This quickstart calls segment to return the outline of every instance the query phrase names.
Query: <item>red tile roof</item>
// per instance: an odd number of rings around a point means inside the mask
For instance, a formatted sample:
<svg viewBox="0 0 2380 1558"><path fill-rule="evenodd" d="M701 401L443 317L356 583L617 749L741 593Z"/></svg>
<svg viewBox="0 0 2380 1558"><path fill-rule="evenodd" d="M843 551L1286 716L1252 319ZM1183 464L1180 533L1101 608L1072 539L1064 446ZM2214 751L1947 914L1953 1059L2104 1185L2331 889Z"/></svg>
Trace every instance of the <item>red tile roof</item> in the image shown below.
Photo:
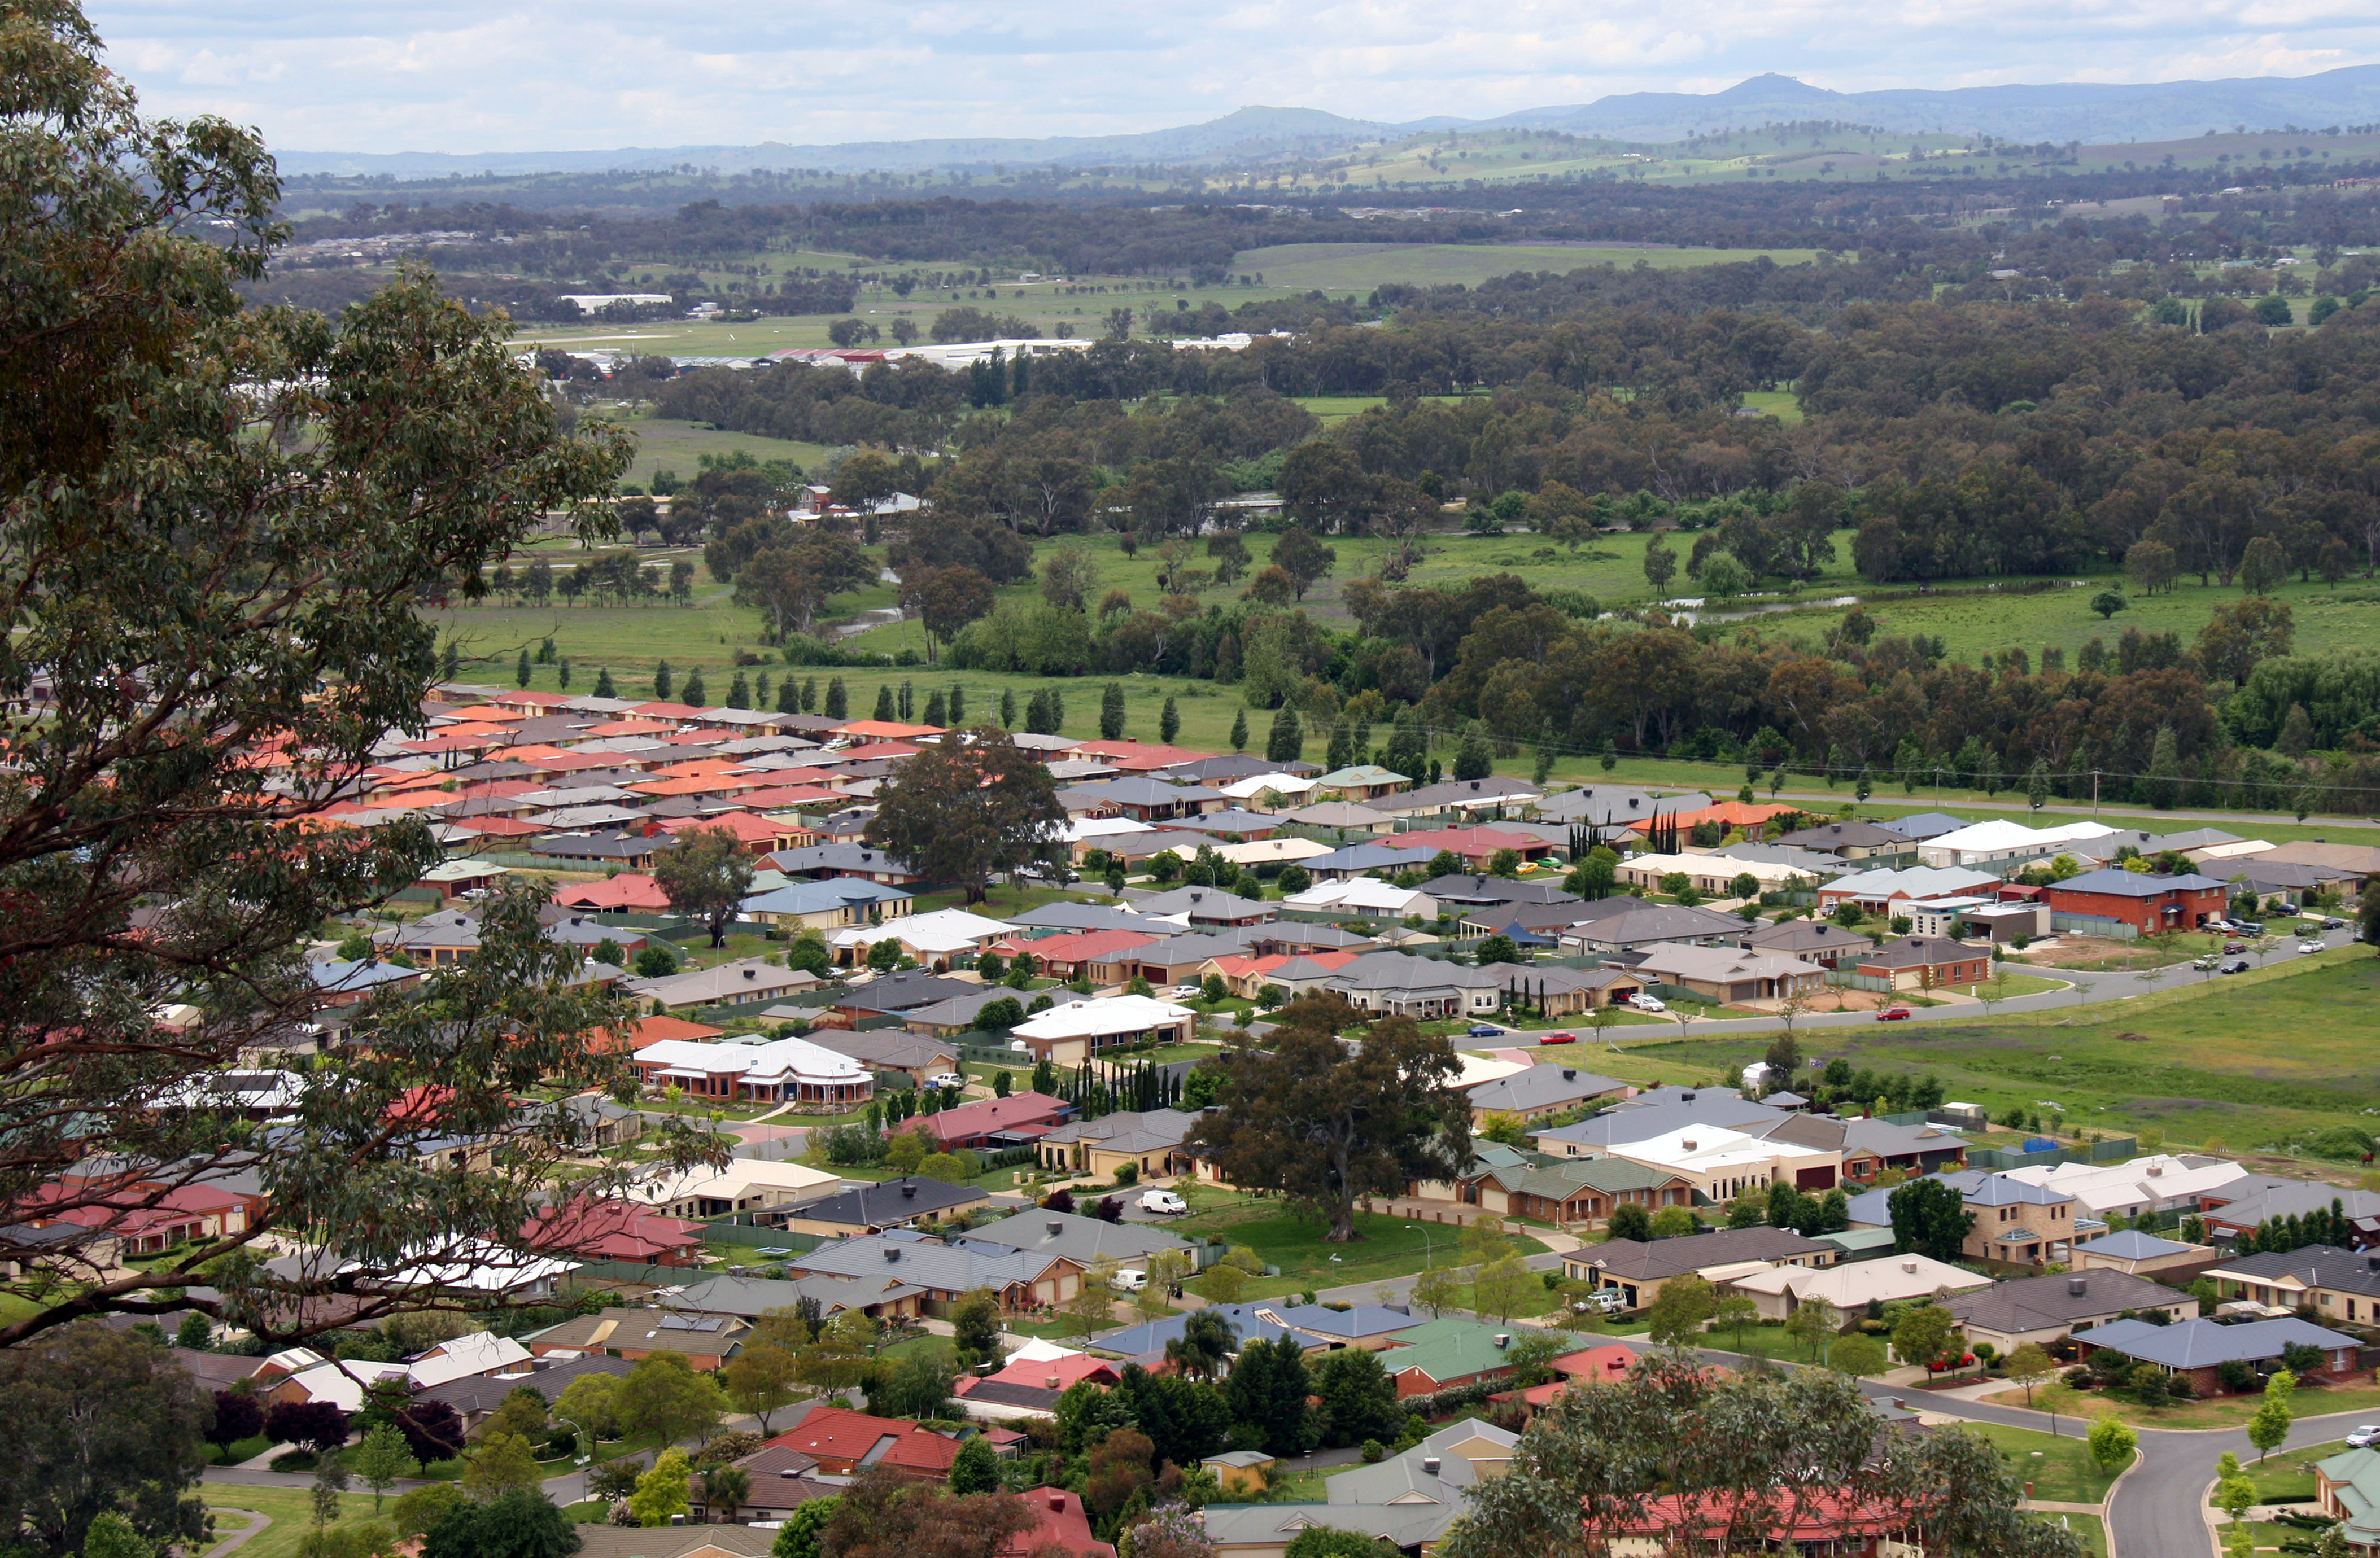
<svg viewBox="0 0 2380 1558"><path fill-rule="evenodd" d="M1054 1124L1071 1111L1064 1101L1028 1090L1004 1098L978 1100L935 1113L917 1117L914 1122L904 1122L905 1129L922 1125L943 1142L1003 1130Z"/></svg>
<svg viewBox="0 0 2380 1558"><path fill-rule="evenodd" d="M957 1443L929 1431L913 1421L882 1418L845 1408L822 1406L812 1408L797 1428L767 1440L769 1446L794 1448L816 1458L945 1475L957 1454Z"/></svg>
<svg viewBox="0 0 2380 1558"><path fill-rule="evenodd" d="M649 874L624 873L605 881L567 886L556 889L552 901L561 906L609 911L641 910L662 912L671 906L667 894Z"/></svg>
<svg viewBox="0 0 2380 1558"><path fill-rule="evenodd" d="M1035 1523L1013 1537L1000 1551L997 1558L1014 1558L1040 1552L1052 1545L1075 1558L1114 1558L1114 1546L1096 1540L1080 1495L1066 1491L1044 1486L1016 1495L1035 1516Z"/></svg>

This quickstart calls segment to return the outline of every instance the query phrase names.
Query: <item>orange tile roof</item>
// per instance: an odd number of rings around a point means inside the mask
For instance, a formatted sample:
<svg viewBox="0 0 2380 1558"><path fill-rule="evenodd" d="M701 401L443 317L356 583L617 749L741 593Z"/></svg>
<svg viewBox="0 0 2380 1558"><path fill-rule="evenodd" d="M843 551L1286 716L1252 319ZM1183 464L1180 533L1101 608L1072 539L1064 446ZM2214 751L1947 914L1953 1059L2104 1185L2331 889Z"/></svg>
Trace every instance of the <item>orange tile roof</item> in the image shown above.
<svg viewBox="0 0 2380 1558"><path fill-rule="evenodd" d="M654 701L634 705L629 711L632 715L679 721L698 717L705 712L704 708L681 703Z"/></svg>
<svg viewBox="0 0 2380 1558"><path fill-rule="evenodd" d="M814 785L795 785L751 791L740 793L737 800L756 810L768 811L789 809L810 803L838 801L843 797L834 790Z"/></svg>
<svg viewBox="0 0 2380 1558"><path fill-rule="evenodd" d="M657 735L675 731L674 722L636 718L622 718L589 726L579 734L589 738L605 738L626 735L646 734Z"/></svg>
<svg viewBox="0 0 2380 1558"><path fill-rule="evenodd" d="M944 728L927 725L869 719L849 721L835 728L837 733L875 740L895 740L906 737L944 733Z"/></svg>
<svg viewBox="0 0 2380 1558"><path fill-rule="evenodd" d="M514 721L528 718L524 710L491 704L482 704L445 711L443 718L457 720L480 721Z"/></svg>
<svg viewBox="0 0 2380 1558"><path fill-rule="evenodd" d="M748 778L724 775L709 775L640 781L623 787L638 793L653 796L670 796L723 794L762 788L761 781Z"/></svg>
<svg viewBox="0 0 2380 1558"><path fill-rule="evenodd" d="M1749 803L1730 800L1695 811L1676 813L1642 819L1629 826L1635 831L1647 831L1656 823L1665 826L1673 824L1683 831L1701 822L1715 821L1730 827L1757 826L1778 816L1800 813L1801 807L1776 803Z"/></svg>

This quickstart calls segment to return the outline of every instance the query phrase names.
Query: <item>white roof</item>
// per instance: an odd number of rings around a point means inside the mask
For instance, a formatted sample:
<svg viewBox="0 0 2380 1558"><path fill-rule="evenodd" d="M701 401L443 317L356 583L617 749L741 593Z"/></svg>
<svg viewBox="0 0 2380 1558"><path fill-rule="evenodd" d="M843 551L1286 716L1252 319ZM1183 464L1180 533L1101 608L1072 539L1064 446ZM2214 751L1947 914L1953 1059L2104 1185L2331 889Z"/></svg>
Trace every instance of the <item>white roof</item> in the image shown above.
<svg viewBox="0 0 2380 1558"><path fill-rule="evenodd" d="M1067 842L1077 842L1089 839L1143 832L1157 831L1151 825L1123 816L1084 816L1069 820L1061 837Z"/></svg>
<svg viewBox="0 0 2380 1558"><path fill-rule="evenodd" d="M1286 796L1302 796L1317 789L1317 781L1282 772L1273 772L1253 776L1219 788L1219 793L1236 799L1253 798L1269 790Z"/></svg>
<svg viewBox="0 0 2380 1558"><path fill-rule="evenodd" d="M900 918L880 928L886 936L913 947L960 949L1014 932L1015 925L957 909L941 909L921 914Z"/></svg>
<svg viewBox="0 0 2380 1558"><path fill-rule="evenodd" d="M847 1085L867 1081L868 1071L858 1062L797 1037L786 1036L758 1045L724 1045L685 1040L662 1040L634 1052L636 1061L713 1076L737 1070L748 1081L773 1083L793 1080L809 1083Z"/></svg>
<svg viewBox="0 0 2380 1558"><path fill-rule="evenodd" d="M2071 1196L2092 1211L2122 1210L2194 1197L2249 1177L2249 1169L2230 1160L2212 1161L2194 1165L2170 1154L2153 1154L2114 1165L2061 1164L2053 1165L2030 1165L2003 1173L2002 1177L2015 1182L2056 1190Z"/></svg>
<svg viewBox="0 0 2380 1558"><path fill-rule="evenodd" d="M1012 1363L1056 1361L1082 1355L1079 1350L1068 1348L1042 1338L1029 1338L1021 1346L1005 1355L1005 1361Z"/></svg>
<svg viewBox="0 0 2380 1558"><path fill-rule="evenodd" d="M2007 819L1992 819L1943 834L1924 842L1928 849L1977 852L2039 848L2106 838L2119 831L2110 826L2085 820L2038 829Z"/></svg>
<svg viewBox="0 0 2380 1558"><path fill-rule="evenodd" d="M2268 840L2250 839L2212 845L2187 851L2191 856L2203 860L2228 859L2252 855L2274 850L2277 846Z"/></svg>
<svg viewBox="0 0 2380 1558"><path fill-rule="evenodd" d="M1128 995L1111 997L1078 999L1055 1006L1011 1030L1014 1035L1025 1038L1064 1039L1138 1031L1177 1023L1193 1016L1189 1008L1147 996Z"/></svg>
<svg viewBox="0 0 2380 1558"><path fill-rule="evenodd" d="M1630 857L1622 864L1629 868L1700 876L1752 876L1758 882L1781 883L1810 875L1803 869L1773 862L1741 859L1731 855L1710 853L1685 853L1669 854L1646 852Z"/></svg>
<svg viewBox="0 0 2380 1558"><path fill-rule="evenodd" d="M1795 1143L1760 1139L1737 1131L1705 1126L1687 1126L1645 1141L1613 1144L1609 1151L1614 1155L1652 1165L1677 1167L1694 1173L1716 1173L1730 1168L1765 1165L1781 1158L1828 1158L1836 1154Z"/></svg>
<svg viewBox="0 0 2380 1558"><path fill-rule="evenodd" d="M490 1373L531 1358L529 1350L516 1339L485 1331L470 1333L440 1345L431 1354L408 1365L406 1371L411 1383L425 1388L476 1375Z"/></svg>
<svg viewBox="0 0 2380 1558"><path fill-rule="evenodd" d="M1354 877L1343 881L1319 884L1282 900L1284 908L1316 910L1335 908L1364 909L1401 914L1418 911L1419 906L1431 901L1417 889L1398 888L1373 877Z"/></svg>
<svg viewBox="0 0 2380 1558"><path fill-rule="evenodd" d="M1802 1302L1823 1298L1847 1315L1872 1301L1885 1302L1932 1296L1944 1291L1961 1293L1991 1286L1992 1278L1918 1254L1903 1253L1815 1269L1776 1265L1766 1271L1731 1279L1736 1289L1770 1294L1791 1293Z"/></svg>
<svg viewBox="0 0 2380 1558"><path fill-rule="evenodd" d="M1214 852L1218 858L1245 866L1275 862L1291 863L1307 860L1334 851L1332 847L1309 839L1296 838L1273 839L1215 846Z"/></svg>
<svg viewBox="0 0 2380 1558"><path fill-rule="evenodd" d="M1768 979L1823 974L1823 968L1789 956L1755 953L1730 948L1706 948L1663 942L1650 948L1630 972L1649 974L1674 974L1717 982L1742 979Z"/></svg>
<svg viewBox="0 0 2380 1558"><path fill-rule="evenodd" d="M1918 866L1895 870L1877 870L1852 874L1839 878L1818 890L1826 894L1880 900L1897 895L1918 899L1932 899L1998 884L1999 878L1994 874L1974 868Z"/></svg>
<svg viewBox="0 0 2380 1558"><path fill-rule="evenodd" d="M797 1163L736 1158L719 1169L698 1168L682 1171L660 1170L629 1184L622 1192L625 1198L645 1205L668 1205L691 1197L726 1201L739 1200L755 1190L764 1189L795 1192L832 1188L842 1183L836 1175Z"/></svg>
<svg viewBox="0 0 2380 1558"><path fill-rule="evenodd" d="M1455 1057L1462 1063L1462 1072L1449 1086L1460 1092L1531 1069L1531 1063L1458 1051Z"/></svg>

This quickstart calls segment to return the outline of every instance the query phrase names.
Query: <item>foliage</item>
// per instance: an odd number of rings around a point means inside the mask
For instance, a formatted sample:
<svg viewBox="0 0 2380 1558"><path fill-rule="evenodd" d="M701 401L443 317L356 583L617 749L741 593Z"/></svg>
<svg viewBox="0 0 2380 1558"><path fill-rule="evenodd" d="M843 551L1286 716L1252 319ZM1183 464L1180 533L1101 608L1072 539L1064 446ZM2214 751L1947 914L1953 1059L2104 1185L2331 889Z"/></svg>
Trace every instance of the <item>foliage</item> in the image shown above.
<svg viewBox="0 0 2380 1558"><path fill-rule="evenodd" d="M651 1467L639 1477L628 1504L640 1527L667 1526L672 1516L686 1514L689 1510L691 1468L684 1452L672 1445L658 1456Z"/></svg>
<svg viewBox="0 0 2380 1558"><path fill-rule="evenodd" d="M728 1406L725 1394L713 1377L694 1371L684 1354L664 1350L648 1354L621 1380L613 1398L613 1408L622 1428L631 1434L652 1434L668 1445L690 1436L709 1437Z"/></svg>
<svg viewBox="0 0 2380 1558"><path fill-rule="evenodd" d="M380 1422L366 1431L359 1443L344 1456L349 1468L372 1492L374 1515L378 1516L385 1491L399 1480L418 1475L421 1466L393 1422Z"/></svg>
<svg viewBox="0 0 2380 1558"><path fill-rule="evenodd" d="M1945 1262L1956 1260L1974 1223L1974 1214L1964 1208L1963 1199L1955 1186L1937 1177L1921 1177L1895 1188L1887 1198L1897 1252L1913 1252Z"/></svg>
<svg viewBox="0 0 2380 1558"><path fill-rule="evenodd" d="M1711 1285L1697 1274L1689 1272L1665 1281L1659 1293L1647 1309L1648 1334L1658 1345L1682 1345L1699 1335L1717 1312L1718 1298Z"/></svg>
<svg viewBox="0 0 2380 1558"><path fill-rule="evenodd" d="M209 1401L164 1349L135 1335L112 1331L94 1322L51 1332L0 1355L0 1386L11 1406L8 1467L0 1477L0 1517L24 1552L59 1558L80 1550L91 1521L104 1511L121 1514L142 1539L152 1542L196 1541L205 1534L207 1515L195 1498L183 1496L197 1483L207 1460L203 1440Z"/></svg>
<svg viewBox="0 0 2380 1558"><path fill-rule="evenodd" d="M841 1507L841 1495L829 1494L805 1501L786 1516L771 1547L771 1558L821 1558L821 1533L831 1525Z"/></svg>
<svg viewBox="0 0 2380 1558"><path fill-rule="evenodd" d="M2093 1423L2087 1438L2088 1450L2094 1461L2104 1473L2112 1474L2131 1464L2137 1448L2137 1434L2119 1419L2105 1417Z"/></svg>
<svg viewBox="0 0 2380 1558"><path fill-rule="evenodd" d="M894 1473L880 1469L862 1474L838 1496L838 1506L817 1539L820 1558L996 1558L1034 1519L1021 1501L1002 1493L954 1495L938 1485L915 1483Z"/></svg>
<svg viewBox="0 0 2380 1558"><path fill-rule="evenodd" d="M580 1538L565 1516L534 1489L514 1491L485 1504L460 1502L451 1506L424 1535L421 1558L565 1558L580 1550Z"/></svg>
<svg viewBox="0 0 2380 1558"><path fill-rule="evenodd" d="M991 1492L1002 1486L1000 1466L989 1440L978 1433L962 1443L948 1473L947 1485L952 1492L961 1494Z"/></svg>
<svg viewBox="0 0 2380 1558"><path fill-rule="evenodd" d="M485 1435L466 1467L460 1483L474 1499L489 1502L514 1492L534 1490L541 1478L529 1440L517 1433L492 1431Z"/></svg>
<svg viewBox="0 0 2380 1558"><path fill-rule="evenodd" d="M799 1362L787 1348L759 1341L745 1347L718 1372L728 1399L737 1411L756 1416L764 1434L770 1431L770 1418L795 1398Z"/></svg>
<svg viewBox="0 0 2380 1558"><path fill-rule="evenodd" d="M1285 1336L1275 1342L1251 1341L1244 1347L1223 1389L1235 1424L1249 1425L1266 1452L1277 1455L1300 1455L1318 1442L1318 1428L1307 1407L1310 1383L1302 1349L1293 1336Z"/></svg>
<svg viewBox="0 0 2380 1558"><path fill-rule="evenodd" d="M969 904L983 902L991 875L1034 864L1052 869L1062 864L1062 846L1052 840L1066 819L1047 768L994 726L972 730L965 742L940 742L903 763L878 795L878 808L864 835L868 844L887 850L929 878L960 883Z"/></svg>
<svg viewBox="0 0 2380 1558"><path fill-rule="evenodd" d="M1360 1347L1342 1347L1323 1353L1307 1366L1310 1389L1320 1400L1321 1443L1341 1447L1377 1439L1394 1440L1402 1430L1406 1414L1398 1397L1395 1381L1389 1375L1377 1352Z"/></svg>
<svg viewBox="0 0 2380 1558"><path fill-rule="evenodd" d="M754 858L726 827L697 827L682 830L669 847L656 852L650 873L674 910L704 924L713 948L723 946L725 928L750 890Z"/></svg>

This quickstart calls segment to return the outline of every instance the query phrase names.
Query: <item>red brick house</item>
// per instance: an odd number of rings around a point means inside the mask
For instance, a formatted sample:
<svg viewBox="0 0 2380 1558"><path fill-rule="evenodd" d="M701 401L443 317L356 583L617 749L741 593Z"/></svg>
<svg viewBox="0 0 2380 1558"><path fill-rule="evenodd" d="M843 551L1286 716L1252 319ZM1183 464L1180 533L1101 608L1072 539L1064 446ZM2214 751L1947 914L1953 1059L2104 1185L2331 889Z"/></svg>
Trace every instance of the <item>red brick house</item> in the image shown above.
<svg viewBox="0 0 2380 1558"><path fill-rule="evenodd" d="M2225 912L2227 884L2196 873L2164 876L2110 867L2083 874L2049 886L2043 892L2058 929L2089 930L2091 926L2062 922L2095 920L2119 922L2141 935L2197 927Z"/></svg>
<svg viewBox="0 0 2380 1558"><path fill-rule="evenodd" d="M1856 974L1887 981L1893 990L1916 990L1976 984L1990 977L1990 949L1973 947L1946 937L1912 936L1888 942L1865 953L1845 953L1838 966L1847 966Z"/></svg>
<svg viewBox="0 0 2380 1558"><path fill-rule="evenodd" d="M707 1258L702 1240L703 1224L663 1215L632 1202L607 1198L580 1196L562 1204L541 1208L524 1224L520 1236L526 1247L549 1253L574 1255L583 1260L694 1267L702 1265Z"/></svg>
<svg viewBox="0 0 2380 1558"><path fill-rule="evenodd" d="M815 1459L818 1472L830 1476L853 1476L879 1467L919 1480L945 1481L959 1447L957 1442L928 1431L913 1421L882 1418L841 1407L822 1406L813 1407L796 1428L767 1440L769 1445L794 1449Z"/></svg>
<svg viewBox="0 0 2380 1558"><path fill-rule="evenodd" d="M1028 1090L1007 1097L978 1100L902 1122L895 1130L925 1129L936 1138L944 1151L1015 1144L1011 1142L994 1143L995 1134L1016 1133L1038 1135L1071 1117L1075 1113L1073 1104Z"/></svg>

